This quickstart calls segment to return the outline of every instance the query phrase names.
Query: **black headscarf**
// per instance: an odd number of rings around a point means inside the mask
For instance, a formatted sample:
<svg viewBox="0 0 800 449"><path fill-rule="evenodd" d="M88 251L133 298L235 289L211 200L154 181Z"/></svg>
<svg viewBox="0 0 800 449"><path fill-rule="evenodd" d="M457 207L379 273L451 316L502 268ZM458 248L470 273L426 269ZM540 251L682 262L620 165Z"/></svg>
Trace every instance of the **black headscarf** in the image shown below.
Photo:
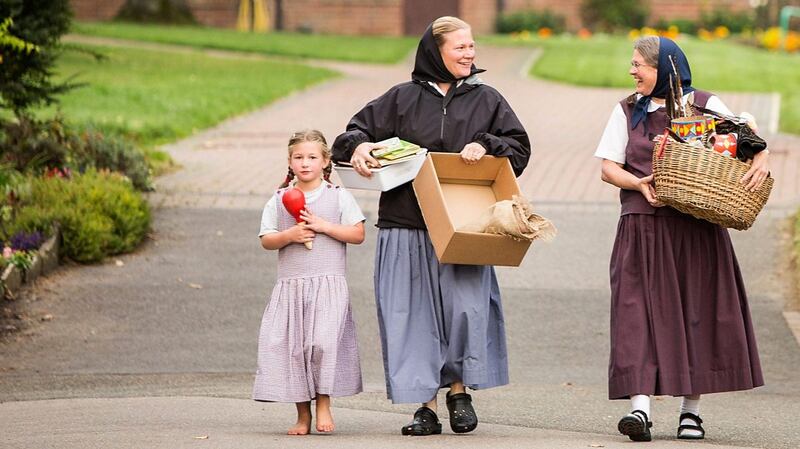
<svg viewBox="0 0 800 449"><path fill-rule="evenodd" d="M432 32L432 24L430 24L424 33L419 43L416 55L415 64L412 74L412 79L427 82L427 81L441 83L455 83L459 80L452 74L447 69L444 63ZM477 68L472 64L470 76L479 73L486 71Z"/></svg>
<svg viewBox="0 0 800 449"><path fill-rule="evenodd" d="M685 55L678 45L673 41L667 38L659 37L659 49L657 75L656 83L650 95L642 96L637 102L633 110L631 120L631 129L635 129L639 123L645 121L648 111L648 107L652 97L659 98L665 98L669 93L669 86L670 74L673 74L672 65L669 56L673 59L679 74L684 95L696 90L691 85L691 70L687 59Z"/></svg>

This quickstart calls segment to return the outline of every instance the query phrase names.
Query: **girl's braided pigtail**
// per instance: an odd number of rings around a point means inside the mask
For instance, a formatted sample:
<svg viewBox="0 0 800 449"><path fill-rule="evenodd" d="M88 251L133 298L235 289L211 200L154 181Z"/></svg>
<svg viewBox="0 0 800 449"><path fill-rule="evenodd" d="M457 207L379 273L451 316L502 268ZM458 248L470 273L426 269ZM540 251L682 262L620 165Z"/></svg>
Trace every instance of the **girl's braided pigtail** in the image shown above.
<svg viewBox="0 0 800 449"><path fill-rule="evenodd" d="M329 162L327 166L323 169L323 178L326 182L331 183L330 178L332 171L332 164Z"/></svg>
<svg viewBox="0 0 800 449"><path fill-rule="evenodd" d="M280 188L284 188L288 187L295 176L291 168L289 168L286 176L283 183L278 187Z"/></svg>

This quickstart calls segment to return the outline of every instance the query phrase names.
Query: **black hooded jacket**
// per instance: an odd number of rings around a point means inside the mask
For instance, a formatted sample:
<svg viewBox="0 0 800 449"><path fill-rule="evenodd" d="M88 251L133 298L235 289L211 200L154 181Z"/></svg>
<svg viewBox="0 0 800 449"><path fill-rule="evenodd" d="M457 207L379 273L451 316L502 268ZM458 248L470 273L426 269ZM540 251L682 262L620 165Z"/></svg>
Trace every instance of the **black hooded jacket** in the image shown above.
<svg viewBox="0 0 800 449"><path fill-rule="evenodd" d="M411 81L397 85L378 98L370 102L350 120L344 133L337 137L332 148L334 161L349 161L355 148L363 142L375 142L396 136L434 152L459 152L471 141L482 145L489 155L508 157L516 175L520 175L527 165L531 154L529 137L507 101L493 88L482 83L475 75L483 71L472 66L472 74L456 87L458 81L446 69L429 27L419 44ZM377 227L382 228L426 228L410 181L380 195ZM428 81L453 83L444 98Z"/></svg>

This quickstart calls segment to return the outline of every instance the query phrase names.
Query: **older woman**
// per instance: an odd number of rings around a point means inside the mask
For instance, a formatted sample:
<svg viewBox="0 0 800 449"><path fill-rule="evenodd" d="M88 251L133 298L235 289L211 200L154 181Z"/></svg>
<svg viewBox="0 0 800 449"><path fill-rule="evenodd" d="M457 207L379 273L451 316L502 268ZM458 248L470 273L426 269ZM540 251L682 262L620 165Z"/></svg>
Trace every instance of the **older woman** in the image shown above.
<svg viewBox="0 0 800 449"><path fill-rule="evenodd" d="M679 439L702 439L705 433L699 413L700 394L750 389L764 384L743 281L727 230L717 225L680 213L658 201L658 186L653 184L651 160L654 136L670 125L664 106L672 67L669 56L675 61L685 93L683 101L721 113L733 115L717 96L692 88L689 64L683 52L674 42L665 38L647 37L635 41L630 73L636 83L636 92L615 106L595 155L602 159L602 179L620 188L621 214L610 263L611 291L611 349L609 369L609 399L631 399L632 412L621 419L617 429L634 441L651 441L650 395L683 396L677 435ZM741 181L749 189L757 189L768 175L768 151L762 151L755 156L752 167Z"/></svg>
<svg viewBox="0 0 800 449"><path fill-rule="evenodd" d="M452 431L460 433L474 431L478 421L465 387L476 389L495 387L509 383L504 325L500 294L493 266L441 264L437 261L411 182L383 193L380 197L374 283L388 397L395 403L422 403L411 422L402 428L403 435L427 435L441 433L436 398L438 389L449 386L447 405ZM482 82L476 75L484 71L474 66L475 44L468 24L455 17L442 17L433 22L420 40L411 81L399 84L369 103L349 121L346 132L338 137L333 146L334 161L349 161L362 176L370 176L369 167L379 166L370 151L380 147L374 142L395 136L438 152L460 152L464 164L474 164L485 154L509 158L517 176L526 168L530 155L530 144L526 132L507 102L496 90Z"/></svg>

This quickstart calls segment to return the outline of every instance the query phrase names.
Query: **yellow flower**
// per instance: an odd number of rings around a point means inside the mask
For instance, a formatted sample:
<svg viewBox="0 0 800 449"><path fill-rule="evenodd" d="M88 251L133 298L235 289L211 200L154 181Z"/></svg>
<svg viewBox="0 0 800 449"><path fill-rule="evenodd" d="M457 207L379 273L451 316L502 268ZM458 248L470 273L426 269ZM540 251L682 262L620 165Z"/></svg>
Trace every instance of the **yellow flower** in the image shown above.
<svg viewBox="0 0 800 449"><path fill-rule="evenodd" d="M728 28L724 26L719 26L715 28L714 33L715 37L722 39L727 38L730 34L730 32Z"/></svg>
<svg viewBox="0 0 800 449"><path fill-rule="evenodd" d="M527 30L523 30L519 32L514 32L511 34L513 39L515 40L528 41L531 39L530 32Z"/></svg>
<svg viewBox="0 0 800 449"><path fill-rule="evenodd" d="M761 41L762 46L766 48L771 50L775 50L779 48L781 43L781 32L780 28L776 27L772 27L767 30L763 35Z"/></svg>
<svg viewBox="0 0 800 449"><path fill-rule="evenodd" d="M641 35L644 36L656 36L659 34L657 30L653 28L647 27L642 27L641 30Z"/></svg>
<svg viewBox="0 0 800 449"><path fill-rule="evenodd" d="M674 40L678 38L679 34L679 30L677 26L673 25L670 25L667 30L661 32L660 35L661 36Z"/></svg>
<svg viewBox="0 0 800 449"><path fill-rule="evenodd" d="M637 29L631 29L628 34L628 38L631 40L635 40L639 38L641 35L640 31Z"/></svg>
<svg viewBox="0 0 800 449"><path fill-rule="evenodd" d="M715 40L713 34L709 31L703 28L699 29L697 34L700 39L706 41L711 41Z"/></svg>

